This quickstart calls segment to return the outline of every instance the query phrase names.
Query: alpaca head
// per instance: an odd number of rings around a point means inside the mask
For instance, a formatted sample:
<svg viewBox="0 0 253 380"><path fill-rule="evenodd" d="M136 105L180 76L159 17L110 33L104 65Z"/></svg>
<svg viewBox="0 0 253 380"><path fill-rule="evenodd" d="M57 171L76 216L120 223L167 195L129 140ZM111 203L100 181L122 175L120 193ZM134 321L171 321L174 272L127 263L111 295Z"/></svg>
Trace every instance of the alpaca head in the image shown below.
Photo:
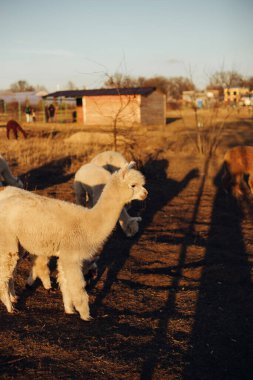
<svg viewBox="0 0 253 380"><path fill-rule="evenodd" d="M114 183L117 183L118 192L124 203L125 204L130 202L133 200L143 200L147 197L148 193L144 187L145 183L145 179L143 175L138 171L132 168L136 165L133 161L124 166L124 167L117 172L112 175L112 179Z"/></svg>
<svg viewBox="0 0 253 380"><path fill-rule="evenodd" d="M130 217L130 219L124 224L125 223L120 223L121 226L124 232L127 237L132 237L138 233L139 229L139 222L141 222L142 218L140 217Z"/></svg>

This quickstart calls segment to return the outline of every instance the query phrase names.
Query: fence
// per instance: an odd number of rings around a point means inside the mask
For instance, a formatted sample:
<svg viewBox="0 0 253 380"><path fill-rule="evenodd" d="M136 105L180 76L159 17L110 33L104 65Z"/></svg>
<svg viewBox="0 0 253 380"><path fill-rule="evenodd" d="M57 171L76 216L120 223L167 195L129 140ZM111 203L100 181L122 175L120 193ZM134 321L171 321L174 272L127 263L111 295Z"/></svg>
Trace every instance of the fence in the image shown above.
<svg viewBox="0 0 253 380"><path fill-rule="evenodd" d="M15 101L8 103L2 101L0 104L0 123L6 123L9 119L14 119L21 123L26 123L26 116L25 111L26 105L23 103ZM57 123L67 123L74 122L76 114L76 108L75 104L63 102L59 103L54 103L55 109L55 115L53 121ZM31 108L34 112L35 118L34 122L46 122L46 113L45 111L46 105L50 105L43 100L35 105L31 105Z"/></svg>

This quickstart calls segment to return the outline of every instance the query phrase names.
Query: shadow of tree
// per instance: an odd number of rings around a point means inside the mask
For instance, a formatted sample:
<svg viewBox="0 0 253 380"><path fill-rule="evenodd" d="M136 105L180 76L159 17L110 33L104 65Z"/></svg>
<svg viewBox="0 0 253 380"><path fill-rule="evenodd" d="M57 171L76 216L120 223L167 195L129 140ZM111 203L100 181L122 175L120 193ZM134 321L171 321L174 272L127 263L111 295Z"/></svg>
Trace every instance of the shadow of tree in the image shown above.
<svg viewBox="0 0 253 380"><path fill-rule="evenodd" d="M158 326L156 329L152 340L149 344L152 348L151 352L147 355L144 354L144 359L140 379L147 380L152 379L154 374L155 369L163 355L167 356L170 349L170 345L167 339L168 322L176 315L176 304L177 292L180 291L180 281L182 278L182 271L186 264L186 261L188 249L192 243L192 237L194 234L194 227L199 211L200 203L203 193L206 179L208 172L210 160L210 156L205 162L204 173L201 179L195 203L193 209L192 217L182 239L177 265L173 269L173 275L170 290L168 287L167 298L163 306L159 311L158 322Z"/></svg>

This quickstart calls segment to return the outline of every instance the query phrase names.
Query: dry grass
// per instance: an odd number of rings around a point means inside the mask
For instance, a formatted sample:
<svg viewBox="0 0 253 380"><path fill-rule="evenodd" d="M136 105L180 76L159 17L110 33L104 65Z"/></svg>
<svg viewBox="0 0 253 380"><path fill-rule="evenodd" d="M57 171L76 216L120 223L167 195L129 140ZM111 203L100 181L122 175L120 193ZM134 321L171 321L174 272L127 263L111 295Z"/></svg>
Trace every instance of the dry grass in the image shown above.
<svg viewBox="0 0 253 380"><path fill-rule="evenodd" d="M224 138L229 139L230 133L234 134L233 126L242 126L251 123L250 114L251 110L243 107L240 111L223 109L199 110L198 115L201 125L197 126L193 110L189 109L181 111L170 111L167 116L169 121L168 125L146 126L133 126L127 130L120 127L118 131L119 150L129 159L137 161L140 165L153 158L157 158L161 152L167 152L168 158L171 154L176 160L180 154L180 161L184 157L194 156L197 162L202 162L209 154L211 149L215 144L215 149L224 147ZM24 169L35 168L65 157L76 158L81 162L88 160L99 151L113 148L113 137L112 128L105 126L99 126L85 127L79 124L34 123L36 124L21 124L28 132L29 136L26 140L21 137L17 140L7 140L4 124L0 125L0 151L17 172L19 166Z"/></svg>

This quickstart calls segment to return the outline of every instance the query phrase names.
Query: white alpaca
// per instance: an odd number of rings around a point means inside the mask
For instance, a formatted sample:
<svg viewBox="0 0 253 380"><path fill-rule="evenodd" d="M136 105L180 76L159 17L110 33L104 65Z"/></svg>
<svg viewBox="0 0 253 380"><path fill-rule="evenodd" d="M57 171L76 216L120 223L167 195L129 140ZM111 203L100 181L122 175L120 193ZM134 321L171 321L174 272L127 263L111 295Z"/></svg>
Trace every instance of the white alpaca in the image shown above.
<svg viewBox="0 0 253 380"><path fill-rule="evenodd" d="M86 206L89 208L93 207L97 202L105 185L109 180L111 176L110 172L102 167L98 166L93 163L89 163L82 166L76 173L74 181L74 187L76 198L76 203L80 205ZM32 267L27 280L27 285L32 286L36 279L40 279L45 289L51 289L50 273L48 265L50 259L43 257L35 257L32 260ZM118 221L123 231L127 237L132 237L138 233L139 229L139 222L143 219L140 217L133 217L129 215L125 207L122 210ZM121 165L126 164L127 161L121 155L116 152L107 151L98 155L100 163L114 163L114 165ZM83 273L86 274L90 272L94 278L97 271L97 265L95 261L87 262L85 260L84 264Z"/></svg>
<svg viewBox="0 0 253 380"><path fill-rule="evenodd" d="M133 163L131 163L124 168L113 174L104 189L97 203L91 210L71 203L42 196L23 190L12 187L8 187L0 193L0 222L3 227L0 237L0 298L9 312L13 312L13 298L11 286L14 272L21 247L31 254L40 257L49 257L54 256L58 257L58 280L62 293L65 312L70 313L78 312L83 320L90 320L88 297L85 288L85 283L82 271L83 260L92 260L99 252L115 226L124 205L134 199L142 200L146 198L147 190L140 183L144 183L144 176L136 170L132 169Z"/></svg>
<svg viewBox="0 0 253 380"><path fill-rule="evenodd" d="M13 175L11 172L7 162L3 157L4 156L0 155L0 175L5 181L7 185L23 188L23 184L21 180ZM1 185L3 184L0 181Z"/></svg>
<svg viewBox="0 0 253 380"><path fill-rule="evenodd" d="M128 162L119 152L111 151L104 151L95 156L91 161L91 163L83 166L78 170L75 176L74 186L76 197L76 203L90 208L94 206L99 198L103 188L110 178L111 174L117 170L125 166ZM40 279L45 289L51 289L50 274L48 266L49 259L35 257L32 263L32 267L27 282L27 286L32 286L37 277ZM127 212L126 208L124 207L119 218L119 223L123 231L127 237L133 237L139 230L139 222L143 219L140 217L131 217ZM89 272L97 272L97 266L94 261L90 263L86 262L84 264L83 273L85 274ZM92 171L92 164L97 166L94 166Z"/></svg>
<svg viewBox="0 0 253 380"><path fill-rule="evenodd" d="M80 205L86 206L90 208L94 206L97 202L106 183L110 180L111 176L110 172L102 167L98 166L93 163L88 163L79 168L75 175L74 182L74 187L76 198L76 203ZM141 217L133 217L128 214L126 209L127 208L123 207L119 219L119 223L122 229L127 237L131 237L135 235L139 230L139 226L138 222L142 221ZM139 185L144 185L143 180Z"/></svg>
<svg viewBox="0 0 253 380"><path fill-rule="evenodd" d="M114 151L104 151L95 156L91 161L91 163L98 165L103 167L111 173L112 173L119 169L124 167L128 162L123 156L121 153Z"/></svg>

